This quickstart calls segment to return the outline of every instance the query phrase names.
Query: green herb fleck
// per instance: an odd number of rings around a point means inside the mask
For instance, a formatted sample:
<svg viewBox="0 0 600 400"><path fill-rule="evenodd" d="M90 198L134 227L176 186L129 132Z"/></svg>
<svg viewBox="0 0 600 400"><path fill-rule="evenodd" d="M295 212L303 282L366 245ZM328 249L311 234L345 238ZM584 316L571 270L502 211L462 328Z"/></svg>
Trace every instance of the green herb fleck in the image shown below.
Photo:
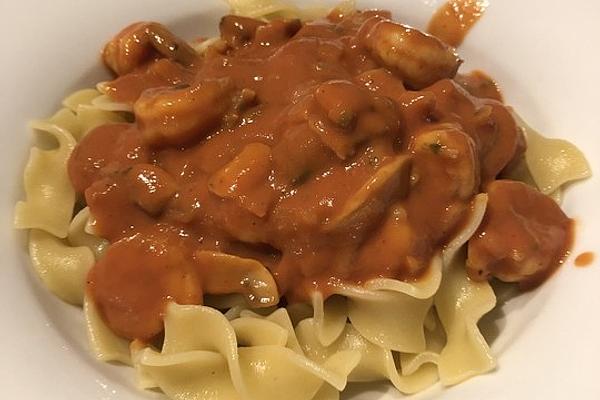
<svg viewBox="0 0 600 400"><path fill-rule="evenodd" d="M431 151L435 154L439 154L442 149L443 146L439 143L435 142L437 143L433 143L429 144L429 147Z"/></svg>
<svg viewBox="0 0 600 400"><path fill-rule="evenodd" d="M336 123L343 128L350 128L353 123L355 118L355 114L350 110L344 109L339 112L336 119Z"/></svg>

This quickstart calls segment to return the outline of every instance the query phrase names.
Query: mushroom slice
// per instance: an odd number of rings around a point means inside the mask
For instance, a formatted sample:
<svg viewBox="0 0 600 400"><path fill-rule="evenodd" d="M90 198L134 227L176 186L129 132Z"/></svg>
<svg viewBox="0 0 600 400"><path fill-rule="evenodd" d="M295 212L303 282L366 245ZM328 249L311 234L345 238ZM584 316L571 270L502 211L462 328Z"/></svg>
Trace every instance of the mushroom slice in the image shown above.
<svg viewBox="0 0 600 400"><path fill-rule="evenodd" d="M402 197L408 190L412 160L410 156L402 155L397 157L377 170L373 176L353 195L347 200L339 213L331 218L325 225L324 230L328 232L347 226L353 222L356 218L360 218L363 212L373 208L377 209L378 203L387 203L390 197Z"/></svg>
<svg viewBox="0 0 600 400"><path fill-rule="evenodd" d="M332 122L327 119L312 115L308 118L308 126L318 135L322 142L334 152L339 159L346 160L354 154L354 140L349 135L345 134L344 130Z"/></svg>
<svg viewBox="0 0 600 400"><path fill-rule="evenodd" d="M265 216L274 198L274 192L270 186L268 181L272 168L271 147L261 143L252 143L245 146L241 152L231 161L213 175L208 183L210 191L220 197L234 199L242 207L259 217Z"/></svg>
<svg viewBox="0 0 600 400"><path fill-rule="evenodd" d="M276 284L268 269L261 263L252 259L243 258L214 251L200 250L195 252L194 259L202 270L203 292L215 295L237 293L242 294L251 307L262 308L278 304L279 296Z"/></svg>

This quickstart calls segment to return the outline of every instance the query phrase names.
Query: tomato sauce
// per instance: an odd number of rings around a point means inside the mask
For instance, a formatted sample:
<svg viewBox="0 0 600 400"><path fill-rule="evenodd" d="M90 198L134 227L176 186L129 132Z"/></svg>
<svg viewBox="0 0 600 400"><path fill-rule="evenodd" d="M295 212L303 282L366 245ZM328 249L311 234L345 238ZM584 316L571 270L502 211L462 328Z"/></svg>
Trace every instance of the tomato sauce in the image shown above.
<svg viewBox="0 0 600 400"><path fill-rule="evenodd" d="M305 23L293 20L266 23L233 16L222 19L221 36L203 55L189 53L165 28L139 23L118 34L104 53L107 64L121 75L105 86L113 100L133 104L135 123L102 125L88 133L74 151L67 167L75 189L83 194L94 218L96 233L112 243L88 276L88 290L109 328L123 337L149 340L161 333L164 308L169 301L200 305L205 294L239 293L255 307L276 305L280 298L290 303L308 301L315 290L327 297L338 284L360 284L377 276L412 281L426 273L434 253L439 252L468 217L473 196L485 190L517 153L519 138L517 125L499 96L468 79L453 79L461 60L444 43L410 28L388 22L389 12L366 11ZM162 42L173 46L131 52L132 36L140 46L158 46L145 36L158 32L170 36ZM395 49L407 45L401 58L395 52L381 53L386 42ZM524 207L536 209L537 197ZM521 192L506 201L520 201Z"/></svg>

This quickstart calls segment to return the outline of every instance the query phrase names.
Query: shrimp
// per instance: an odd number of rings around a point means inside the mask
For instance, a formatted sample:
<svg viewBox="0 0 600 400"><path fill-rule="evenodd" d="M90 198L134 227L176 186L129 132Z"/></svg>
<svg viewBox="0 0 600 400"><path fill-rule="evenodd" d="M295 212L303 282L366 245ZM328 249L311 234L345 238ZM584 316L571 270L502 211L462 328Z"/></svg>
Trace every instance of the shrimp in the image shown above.
<svg viewBox="0 0 600 400"><path fill-rule="evenodd" d="M179 145L196 138L206 137L221 121L232 105L234 87L229 77L221 79L203 80L194 85L185 87L153 89L146 90L134 104L134 111L136 120L146 142L151 145Z"/></svg>
<svg viewBox="0 0 600 400"><path fill-rule="evenodd" d="M319 136L327 146L331 148L341 160L353 155L356 145L366 139L384 135L396 136L399 132L401 123L398 117L398 112L396 104L392 100L385 97L374 96L372 92L365 88L349 81L341 80L333 80L322 83L315 91L314 98L327 118L322 118L317 114L309 115L309 123L311 127Z"/></svg>
<svg viewBox="0 0 600 400"><path fill-rule="evenodd" d="M138 22L129 26L117 34L103 49L102 56L106 65L119 76L129 73L148 62L160 56L166 57L187 66L193 64L198 56L194 49L183 40L177 37L161 24L154 22Z"/></svg>
<svg viewBox="0 0 600 400"><path fill-rule="evenodd" d="M448 46L438 39L414 28L387 20L381 20L373 25L364 38L364 43L376 59L404 80L407 85L413 89L421 89L430 85L441 79L454 77L462 61L458 56L453 48Z"/></svg>
<svg viewBox="0 0 600 400"><path fill-rule="evenodd" d="M474 236L470 239L468 247L467 272L472 279L482 280L494 277L506 282L519 282L525 286L534 285L550 274L560 263L569 245L571 221L551 198L520 182L507 180L497 180L487 185L488 201L485 218Z"/></svg>
<svg viewBox="0 0 600 400"><path fill-rule="evenodd" d="M462 200L468 199L476 193L480 183L479 166L476 147L474 141L455 124L439 124L428 130L419 133L414 139L412 145L412 151L428 162L419 164L427 165L431 181L436 182L446 181L444 190Z"/></svg>

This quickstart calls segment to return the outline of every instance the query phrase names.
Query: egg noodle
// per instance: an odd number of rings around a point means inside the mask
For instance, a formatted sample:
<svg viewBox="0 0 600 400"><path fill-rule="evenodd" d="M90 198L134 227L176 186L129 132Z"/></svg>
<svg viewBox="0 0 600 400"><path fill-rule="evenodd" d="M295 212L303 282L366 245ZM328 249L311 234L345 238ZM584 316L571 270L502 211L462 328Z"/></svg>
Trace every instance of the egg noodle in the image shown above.
<svg viewBox="0 0 600 400"><path fill-rule="evenodd" d="M26 199L15 206L15 227L29 231L29 251L33 267L49 290L66 302L83 306L91 349L96 359L125 363L136 368L138 385L143 389L158 388L173 399L336 400L349 382L389 381L402 393L416 393L439 381L444 385L452 385L494 369L496 361L477 325L478 321L496 305L496 297L489 283L472 281L466 275L464 245L477 229L485 212L487 196L481 193L473 200L470 220L443 251L434 257L428 272L415 282L406 282L390 279L374 279L361 286L340 286L326 301L318 292L312 296L312 304L253 310L236 296L205 296L204 305L169 305L164 318L165 332L162 348L155 348L136 340L130 342L115 335L104 323L90 297L85 295L86 275L95 262L102 257L108 242L94 234L91 213L76 195L67 175L67 162L73 149L89 130L105 123L131 121L132 115L128 106L115 103L96 89L86 89L73 94L63 101L64 107L49 119L30 123L40 139L31 151L24 175ZM558 193L567 182L589 176L589 168L581 152L568 142L545 138L522 123L528 138L527 162L521 169L521 178L535 184L546 194ZM229 0L232 13L257 18L300 16L309 19L324 14L321 9L302 10L277 0ZM353 7L349 1L343 7Z"/></svg>

